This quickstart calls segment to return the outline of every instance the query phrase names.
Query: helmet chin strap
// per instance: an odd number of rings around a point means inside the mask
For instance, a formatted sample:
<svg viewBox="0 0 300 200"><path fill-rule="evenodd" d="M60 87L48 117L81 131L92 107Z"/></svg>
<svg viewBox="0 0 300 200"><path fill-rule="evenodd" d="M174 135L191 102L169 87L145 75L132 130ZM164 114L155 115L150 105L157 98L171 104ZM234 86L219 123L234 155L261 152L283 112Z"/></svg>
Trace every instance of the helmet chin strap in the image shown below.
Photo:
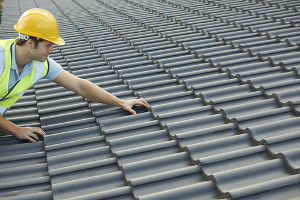
<svg viewBox="0 0 300 200"><path fill-rule="evenodd" d="M30 36L28 35L23 34L19 32L19 38L21 39L28 40Z"/></svg>

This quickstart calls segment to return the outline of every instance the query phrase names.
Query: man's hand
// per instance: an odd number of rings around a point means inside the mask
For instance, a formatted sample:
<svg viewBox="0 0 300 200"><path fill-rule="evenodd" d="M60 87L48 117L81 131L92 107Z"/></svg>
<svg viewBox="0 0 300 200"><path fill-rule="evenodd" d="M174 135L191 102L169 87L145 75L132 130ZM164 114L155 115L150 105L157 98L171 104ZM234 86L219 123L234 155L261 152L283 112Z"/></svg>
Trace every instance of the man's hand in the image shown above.
<svg viewBox="0 0 300 200"><path fill-rule="evenodd" d="M7 134L12 135L19 139L26 139L32 142L40 141L39 140L39 138L33 133L37 133L41 135L41 136L45 136L45 132L40 128L34 127L27 127L23 128L19 127L13 123L7 120L1 115L0 116L0 131L1 131Z"/></svg>
<svg viewBox="0 0 300 200"><path fill-rule="evenodd" d="M19 128L19 129L14 135L16 138L21 139L26 139L32 142L40 141L39 140L39 139L36 134L33 133L38 133L42 136L45 136L46 134L41 128L35 127L26 127L24 128Z"/></svg>
<svg viewBox="0 0 300 200"><path fill-rule="evenodd" d="M132 113L132 114L136 114L136 112L131 108L135 105L141 105L147 108L151 107L150 106L144 99L133 99L135 100L131 100L125 101L123 102L122 107L123 109Z"/></svg>

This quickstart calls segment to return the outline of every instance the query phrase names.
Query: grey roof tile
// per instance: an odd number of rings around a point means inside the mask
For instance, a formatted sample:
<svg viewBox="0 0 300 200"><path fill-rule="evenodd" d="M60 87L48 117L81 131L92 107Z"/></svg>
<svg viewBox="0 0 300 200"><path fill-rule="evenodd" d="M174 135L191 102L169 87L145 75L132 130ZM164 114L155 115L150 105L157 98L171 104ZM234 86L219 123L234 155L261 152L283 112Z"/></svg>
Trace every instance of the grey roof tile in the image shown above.
<svg viewBox="0 0 300 200"><path fill-rule="evenodd" d="M38 101L37 104L39 114L43 115L46 114L59 111L59 109L64 110L68 110L74 108L79 108L79 107L83 108L87 108L87 104L86 103L82 97L71 96L69 97L57 98L52 100L44 101ZM58 102L60 103L58 106ZM71 106L70 104L71 102Z"/></svg>
<svg viewBox="0 0 300 200"><path fill-rule="evenodd" d="M203 103L202 99L198 98L193 98L195 99L190 99L183 101L181 101L174 103L161 104L156 106L151 106L151 108L150 109L153 116L156 117L161 114L173 112L175 108L176 109L179 111L182 110L191 109L195 107L198 107L203 106Z"/></svg>
<svg viewBox="0 0 300 200"><path fill-rule="evenodd" d="M136 115L126 116L127 117L118 118L107 120L101 120L101 124L100 126L102 131L106 129L109 129L114 127L116 122L117 124L118 122L119 126L125 126L128 122L129 121L135 120L137 122L135 123L140 123L150 121L152 120L151 113L147 112L149 113L144 113Z"/></svg>
<svg viewBox="0 0 300 200"><path fill-rule="evenodd" d="M158 115L158 119L159 119L161 125L163 126L169 123L177 122L190 119L194 119L196 117L205 116L214 114L214 112L212 106L205 106L203 107L195 108L191 109L187 109L183 111L180 111L162 114Z"/></svg>
<svg viewBox="0 0 300 200"><path fill-rule="evenodd" d="M170 191L170 189L174 189L174 188L178 189L183 187L185 186L189 186L205 181L201 177L198 171L197 173L191 174L184 176L168 179L154 183L145 185L137 186L133 188L133 193L135 197L140 197L142 200L145 195L148 195L155 193L153 194L165 191ZM216 192L211 188L210 188L209 192ZM214 195L211 196L215 197Z"/></svg>
<svg viewBox="0 0 300 200"><path fill-rule="evenodd" d="M290 185L299 181L299 175L290 175L284 171L284 163L277 159L276 160L268 161L252 166L251 165L246 167L240 168L236 170L231 170L226 173L220 173L220 177L216 177L219 175L215 175L216 179L220 186L218 187L222 190L225 190L229 192L230 196L234 198L244 197L250 195L256 194L267 190L281 188L279 187ZM224 179L226 179L234 174L236 175L238 173L252 174L249 176L244 177L242 181L238 181L242 179L237 178L236 181L232 184L228 182L224 182ZM265 169L270 167L272 164L273 171L269 174L264 174ZM259 186L253 186L258 179L262 184ZM263 185L265 187L259 187Z"/></svg>
<svg viewBox="0 0 300 200"><path fill-rule="evenodd" d="M219 42L216 38L213 38L209 39L201 40L198 42L185 42L180 44L180 46L184 47L184 49L188 49L192 50L199 49L204 47L215 46L224 44L224 42L220 41Z"/></svg>
<svg viewBox="0 0 300 200"><path fill-rule="evenodd" d="M181 82L183 79L183 82L187 88L197 88L197 86L204 86L204 85L208 86L213 86L214 82L222 82L223 80L223 84L228 81L231 82L235 82L235 80L228 80L230 79L230 75L227 73L216 73L214 74L197 74L193 76L180 78L179 79ZM238 79L236 79L236 82L238 82ZM221 84L216 84L219 85Z"/></svg>
<svg viewBox="0 0 300 200"><path fill-rule="evenodd" d="M268 112L279 107L278 103L277 103L276 99L267 99L265 100L252 102L248 102L244 104L240 104L236 106L228 107L223 107L222 109L228 119L232 119L239 116L244 115L253 114L259 112Z"/></svg>
<svg viewBox="0 0 300 200"><path fill-rule="evenodd" d="M125 187L120 187L115 189L107 190L99 192L98 192L91 194L87 194L82 196L78 196L70 198L68 198L68 200L75 199L77 200L89 198L102 199L123 199L125 196L125 200L127 198L132 199L131 190L132 189L128 186L123 186Z"/></svg>
<svg viewBox="0 0 300 200"><path fill-rule="evenodd" d="M129 179L128 184L129 184L134 187L141 185L147 184L155 182L172 178L179 177L193 173L199 172L200 170L201 169L197 166L189 166L181 169L169 170L171 171L157 173L154 175L148 175L143 177L131 178ZM154 160L153 158L152 162Z"/></svg>
<svg viewBox="0 0 300 200"><path fill-rule="evenodd" d="M52 176L58 175L65 174L72 172L80 171L97 167L101 167L116 164L116 158L111 158L110 147L94 147L89 149L76 149L76 152L61 152L60 151L61 155L52 155L51 150L48 154L47 158L49 170L49 175ZM85 173L84 177L91 176L89 173ZM77 176L71 179L78 179L78 176ZM78 157L82 155L86 158ZM92 155L95 153L100 153L96 155ZM69 178L65 180L71 180L70 176Z"/></svg>
<svg viewBox="0 0 300 200"><path fill-rule="evenodd" d="M185 168L189 167L189 159L187 153L183 152L175 154L174 154L167 156L160 157L137 162L134 163L124 164L121 166L127 180L136 179L136 181L144 179L143 184L142 182L135 184L131 182L131 185L134 186L141 185L146 183L150 183L154 180L152 179L151 181L151 175L180 169L181 168ZM194 166L192 172L192 173L199 172L200 172L200 168L198 166ZM154 179L159 179L159 177L158 177Z"/></svg>
<svg viewBox="0 0 300 200"><path fill-rule="evenodd" d="M164 69L166 73L170 73L172 76L172 78L176 78L187 77L191 76L195 74L204 74L208 75L213 74L218 74L220 71L220 69L216 68L211 68L211 64L209 63L202 63L197 64L193 64L180 66L175 66L173 67L168 65L164 65Z"/></svg>
<svg viewBox="0 0 300 200"><path fill-rule="evenodd" d="M294 84L293 87L289 86L288 88L281 87L283 88L275 88L270 90L266 90L266 93L271 96L275 97L279 102L282 105L286 105L290 103L290 101L292 105L297 105L299 102L298 92L297 92L299 89L299 84Z"/></svg>
<svg viewBox="0 0 300 200"><path fill-rule="evenodd" d="M89 110L85 109L87 110L81 110L81 111L65 113L65 114L58 116L60 115L54 114L43 117L41 117L41 124L42 126L46 126L51 124L62 123L64 122L77 120L83 117L87 118L91 118L92 116Z"/></svg>
<svg viewBox="0 0 300 200"><path fill-rule="evenodd" d="M194 144L198 144L198 145L203 142L207 142L218 139L233 136L237 134L238 134L238 132L235 124L234 123L230 123L228 124L227 124L216 126L201 129L197 129L193 131L179 133L174 135L174 138L177 140L181 147L185 147L185 146Z"/></svg>
<svg viewBox="0 0 300 200"><path fill-rule="evenodd" d="M126 44L119 45L115 45L103 47L96 47L96 49L100 54L104 54L114 52L119 51L134 50L134 47L131 46L126 43Z"/></svg>
<svg viewBox="0 0 300 200"><path fill-rule="evenodd" d="M278 108L271 111L265 113L265 112L256 113L247 115L241 116L235 118L238 123L239 127L244 130L248 127L252 126L256 126L256 125L269 123L275 121L283 120L284 119L296 117L291 107L281 107L283 108ZM259 115L259 119L258 117Z"/></svg>
<svg viewBox="0 0 300 200"><path fill-rule="evenodd" d="M225 120L223 115L219 114L209 116L196 118L184 121L177 122L171 123L166 124L165 126L171 135L174 135L183 132L187 132L192 131L196 129L201 129L213 126L214 125L221 125L225 123Z"/></svg>
<svg viewBox="0 0 300 200"><path fill-rule="evenodd" d="M169 74L163 74L161 73L157 75L155 74L152 75L152 73L150 76L142 78L138 77L139 78L133 77L133 78L128 80L128 78L126 82L129 86L131 86L143 84L149 84L155 81L157 81L157 82L165 80L171 78Z"/></svg>
<svg viewBox="0 0 300 200"><path fill-rule="evenodd" d="M300 39L300 37L298 36L293 36L295 37L290 37L284 40L285 41L289 43L289 44L294 46L295 45L299 45ZM280 41L282 41L281 39Z"/></svg>
<svg viewBox="0 0 300 200"><path fill-rule="evenodd" d="M236 135L205 142L197 143L189 145L185 147L188 151L190 155L194 162L204 165L211 163L220 162L220 160L224 160L231 159L238 157L242 157L248 154L245 152L253 146L250 136L247 134L239 134L241 135ZM259 149L264 149L263 147ZM252 153L254 152L249 151Z"/></svg>
<svg viewBox="0 0 300 200"><path fill-rule="evenodd" d="M278 157L283 158L287 165L290 171L294 173L298 173L300 169L299 165L300 161L299 154L299 138L298 138L291 141L282 142L278 144L276 144L268 145L268 148L271 152L274 157Z"/></svg>
<svg viewBox="0 0 300 200"><path fill-rule="evenodd" d="M1 177L2 181L1 180L2 184L0 185L1 189L5 189L10 187L14 187L23 185L26 185L26 183L24 184L24 180L28 179L32 179L32 183L30 184L34 184L34 182L38 183L42 183L49 182L50 180L47 173L47 163L42 163L40 164L30 165L26 166L9 168L0 170Z"/></svg>
<svg viewBox="0 0 300 200"><path fill-rule="evenodd" d="M85 128L83 129L79 129L71 131L58 133L56 134L48 135L44 137L45 148L47 151L64 148L72 146L84 144L85 139L91 138L96 139L97 137L98 142L104 142L104 140L103 136L100 136L100 130L98 126L94 126L92 127ZM69 140L72 138L72 141Z"/></svg>
<svg viewBox="0 0 300 200"><path fill-rule="evenodd" d="M166 153L173 153L174 150L176 153L177 142L174 140L169 141L159 142L155 144L151 144L139 147L127 149L128 150L120 150L115 152L114 154L118 159L119 162L121 158L125 158L125 160L128 159L132 162L139 160L151 159L160 156L164 155ZM123 160L124 163L124 159Z"/></svg>
<svg viewBox="0 0 300 200"><path fill-rule="evenodd" d="M4 156L0 158L1 164L1 169L8 169L20 166L24 166L33 165L39 164L46 163L46 155L44 151L35 151L37 152L33 152L25 154L20 153L19 155L10 155ZM8 145L13 145L11 144L6 144L6 147L8 147Z"/></svg>
<svg viewBox="0 0 300 200"><path fill-rule="evenodd" d="M185 100L189 99L194 98L193 92L191 91L186 91L184 92L179 92L166 95L145 98L148 103L151 103L151 105L157 105L163 103L170 103ZM137 94L138 96L140 95L138 94Z"/></svg>
<svg viewBox="0 0 300 200"><path fill-rule="evenodd" d="M292 28L282 29L270 31L268 31L267 35L272 38L279 37L294 35L296 35L299 30L299 28L294 28L290 27Z"/></svg>
<svg viewBox="0 0 300 200"><path fill-rule="evenodd" d="M227 63L225 64L231 63L231 64L239 62L246 61L258 60L258 58L253 57L251 58L249 54L250 53L245 53L235 52L237 53L232 53L228 55L214 55L203 58L207 62L213 63L211 64L216 65L220 63L222 66L222 63Z"/></svg>
<svg viewBox="0 0 300 200"><path fill-rule="evenodd" d="M18 192L22 192L23 193L22 195L18 195L19 200L20 199L24 198L22 199L39 199L52 200L53 198L52 192L50 191L42 191L40 192L36 191L32 188L31 187L33 193L24 194L26 193L23 191L17 191L14 193ZM4 198L8 200L12 200L15 199L15 196L13 191L12 194L10 197L6 196Z"/></svg>
<svg viewBox="0 0 300 200"><path fill-rule="evenodd" d="M259 91L256 92L244 93L240 95L236 95L230 96L223 98L216 99L212 101L214 108L218 110L222 109L223 107L234 106L234 105L237 106L241 104L263 100L265 100L265 98L263 92Z"/></svg>
<svg viewBox="0 0 300 200"><path fill-rule="evenodd" d="M280 54L279 56L278 54L273 56L271 55L268 59L271 61L276 65L278 65L280 63L287 64L294 63L298 61L299 53L300 52L296 51L295 52Z"/></svg>
<svg viewBox="0 0 300 200"><path fill-rule="evenodd" d="M170 139L166 130L158 130L156 131L147 133L139 135L131 136L123 138L113 139L109 140L108 142L113 152L117 152L116 155L119 157L120 155L118 152L124 151L128 151L132 149L145 146L168 141Z"/></svg>
<svg viewBox="0 0 300 200"><path fill-rule="evenodd" d="M217 84L212 86L214 87L207 89L206 90L205 86L194 86L193 88L195 92L196 96L199 96L205 100L205 102L210 102L208 101L217 102L225 102L229 100L225 98L228 97L231 101L234 97L234 99L239 98L238 96L244 97L243 96L244 94L248 94L252 92L250 85L240 85L240 83L236 84L237 83L228 83L226 84Z"/></svg>
<svg viewBox="0 0 300 200"><path fill-rule="evenodd" d="M297 184L292 184L294 185L290 185L280 188L278 188L274 190L272 190L257 194L258 195L252 195L248 197L241 198L241 200L248 200L258 198L266 198L266 199L270 198L276 200L283 199L281 198L297 199L298 195L299 197L299 192L297 188L300 186Z"/></svg>
<svg viewBox="0 0 300 200"><path fill-rule="evenodd" d="M54 199L67 198L73 198L75 197L80 198L80 197L86 195L90 195L94 193L99 193L99 190L103 192L100 193L106 193L113 192L109 190L114 190L115 194L118 193L124 194L124 191L120 191L117 189L125 189L124 186L124 180L122 172L118 171L120 172L114 172L102 175L94 176L95 177L86 178L55 184L52 185ZM125 195L126 194L131 193L131 190L126 189Z"/></svg>
<svg viewBox="0 0 300 200"><path fill-rule="evenodd" d="M15 199L17 195L18 197L19 198L24 199L28 198L33 199L38 199L42 198L49 199L49 200L54 198L53 197L51 190L51 186L50 183L39 183L39 184L23 186L24 187L12 188L2 190L0 197L4 199ZM28 183L30 182L29 180Z"/></svg>
<svg viewBox="0 0 300 200"><path fill-rule="evenodd" d="M203 57L207 55L208 53L208 55L213 54L218 54L216 53L214 53L219 51L222 52L224 52L224 54L228 51L233 51L231 52L239 51L239 49L233 49L232 46L228 45L224 45L224 46L213 47L209 48L202 48L198 50L196 50L192 53L196 53L198 57ZM219 55L220 54L222 53L219 53Z"/></svg>
<svg viewBox="0 0 300 200"><path fill-rule="evenodd" d="M48 134L52 134L55 133L62 132L79 129L88 127L97 125L94 117L90 117L92 118L79 119L71 121L67 121L63 123L59 123L46 125L40 127Z"/></svg>
<svg viewBox="0 0 300 200"><path fill-rule="evenodd" d="M126 69L118 69L117 72L119 75L120 76L127 76L128 74L129 78L131 74L142 73L146 71L150 71L157 70L158 68L158 66L154 64L151 64L147 65L136 66Z"/></svg>
<svg viewBox="0 0 300 200"><path fill-rule="evenodd" d="M227 44L231 44L232 46L237 47L240 45L246 44L250 44L259 42L260 44L264 42L270 42L266 36L257 36L253 35L253 37L245 38L234 38L234 40L229 40L227 41L225 37L225 39ZM271 40L271 42L274 42L275 42L275 40Z"/></svg>
<svg viewBox="0 0 300 200"><path fill-rule="evenodd" d="M179 47L177 50L177 51L172 52L168 54L168 53L161 55L163 54L155 55L151 55L151 53L146 53L147 57L150 59L155 60L169 58L176 58L178 56L189 54L189 51L185 50L186 51L182 51L182 48ZM163 52L165 52L164 50ZM161 51L160 53L162 53Z"/></svg>
<svg viewBox="0 0 300 200"><path fill-rule="evenodd" d="M137 92L137 95L140 97L148 99L148 98L152 98L159 97L163 95L172 95L181 92L186 92L185 87L182 85L173 85L172 87L168 86L161 88L153 88L155 89L148 88L144 89L146 90L141 90Z"/></svg>
<svg viewBox="0 0 300 200"><path fill-rule="evenodd" d="M265 73L264 75L256 76L250 76L246 78L250 81L246 81L252 84L251 85L251 86L256 89L260 88L265 88L265 89L282 86L291 84L292 83L298 83L297 76L294 72L287 72L283 73L282 71L283 70L279 68L279 71L275 71L270 73ZM277 80L276 84L271 84L272 81L276 80Z"/></svg>
<svg viewBox="0 0 300 200"><path fill-rule="evenodd" d="M272 152L272 146L273 146L275 150L277 145L278 151L274 151L277 152L285 149L286 148L284 144L291 144L290 149L293 149L299 147L297 146L299 135L298 130L298 126L297 122L299 121L298 117L294 117L296 118L281 120L283 121L278 121L267 124L250 127L246 130L256 139L256 141L260 142L264 141L265 142L269 145L269 150L270 148ZM285 132L285 127L289 127L289 133ZM292 142L294 142L294 146L293 147Z"/></svg>
<svg viewBox="0 0 300 200"><path fill-rule="evenodd" d="M182 198L190 200L197 199L216 199L220 198L215 194L215 189L213 183L209 181L205 181L207 182L201 182L178 188L176 188L152 194L140 196L137 198L141 200L156 199L182 199Z"/></svg>
<svg viewBox="0 0 300 200"><path fill-rule="evenodd" d="M1 177L3 180L0 186L1 188L0 198L6 199L19 194L28 195L34 192L44 192L42 196L44 195L45 199L49 199L49 196L52 197L50 186L50 179L48 175L47 164L45 159L45 155L43 142L37 142L35 143L26 143L15 145L11 145L1 146L2 152L0 159L1 173ZM31 195L31 198L38 198L39 195ZM39 186L35 185L39 183Z"/></svg>
<svg viewBox="0 0 300 200"><path fill-rule="evenodd" d="M259 72L271 71L273 68L276 69L276 67L273 67L271 62L267 61L265 62L252 62L241 64L236 64L225 66L220 65L221 69L225 71L229 71L231 75L235 76L240 75L243 80L243 76L245 76L255 74L258 72L261 73Z"/></svg>
<svg viewBox="0 0 300 200"><path fill-rule="evenodd" d="M190 41L201 39L209 39L209 36L208 35L204 35L199 33L194 33L196 32L192 31L191 34L189 34L183 35L181 32L179 36L173 35L171 33L171 35L167 35L168 38L170 36L170 40L174 43L182 44L180 43Z"/></svg>
<svg viewBox="0 0 300 200"><path fill-rule="evenodd" d="M259 69L248 71L243 72L243 74L238 74L239 77L243 83L249 83L251 84L251 80L257 78L264 76L270 76L277 75L281 73L284 73L284 69L281 67L273 67L271 68ZM261 88L264 87L267 89L267 85L263 85L259 87ZM255 85L252 85L255 89L256 88ZM247 70L247 69L248 68L244 69ZM259 64L261 64L260 62Z"/></svg>
<svg viewBox="0 0 300 200"><path fill-rule="evenodd" d="M103 52L102 56L105 60L106 61L111 61L121 59L133 57L137 57L142 55L141 53L136 50L129 50L127 51L121 51L119 55L116 53L112 53L115 55L111 55L104 53Z"/></svg>

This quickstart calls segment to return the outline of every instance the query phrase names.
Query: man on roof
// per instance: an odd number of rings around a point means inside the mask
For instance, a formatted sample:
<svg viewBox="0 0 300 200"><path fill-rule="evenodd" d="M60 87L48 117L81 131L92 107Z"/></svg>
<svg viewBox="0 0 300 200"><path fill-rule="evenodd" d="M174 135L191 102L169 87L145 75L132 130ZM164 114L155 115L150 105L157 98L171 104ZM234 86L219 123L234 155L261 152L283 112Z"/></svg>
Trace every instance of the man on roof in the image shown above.
<svg viewBox="0 0 300 200"><path fill-rule="evenodd" d="M149 108L149 104L145 100L141 99L127 100L122 100L109 93L96 85L86 80L77 77L63 70L61 66L55 61L48 57L50 53L53 53L53 44L64 45L64 40L60 37L57 22L52 14L45 10L36 8L28 10L22 14L18 22L14 27L19 33L19 39L0 40L0 127L0 131L14 136L20 139L26 139L33 142L40 140L35 133L45 136L45 132L41 128L33 127L19 127L13 123L7 120L2 116L25 92L29 88L39 80L44 78L52 80L59 85L93 101L110 105L122 107L125 110L135 114L135 111L131 108L135 105L141 105Z"/></svg>

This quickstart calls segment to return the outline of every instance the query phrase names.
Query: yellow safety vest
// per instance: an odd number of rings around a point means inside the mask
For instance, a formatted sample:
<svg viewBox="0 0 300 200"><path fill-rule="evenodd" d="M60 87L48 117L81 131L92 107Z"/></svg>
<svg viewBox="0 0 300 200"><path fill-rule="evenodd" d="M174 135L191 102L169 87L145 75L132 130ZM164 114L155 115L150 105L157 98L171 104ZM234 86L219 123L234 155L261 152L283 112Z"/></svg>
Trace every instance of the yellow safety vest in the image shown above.
<svg viewBox="0 0 300 200"><path fill-rule="evenodd" d="M6 63L3 71L0 75L0 114L3 115L6 111L9 108L24 94L26 90L36 83L39 80L46 76L48 72L49 67L48 60L43 63L35 60L33 60L33 66L32 73L24 77L16 83L10 92L8 92L8 88L9 80L11 65L11 50L12 46L15 41L15 39L10 39L8 40L0 40L0 44L4 49L5 53L5 57Z"/></svg>

